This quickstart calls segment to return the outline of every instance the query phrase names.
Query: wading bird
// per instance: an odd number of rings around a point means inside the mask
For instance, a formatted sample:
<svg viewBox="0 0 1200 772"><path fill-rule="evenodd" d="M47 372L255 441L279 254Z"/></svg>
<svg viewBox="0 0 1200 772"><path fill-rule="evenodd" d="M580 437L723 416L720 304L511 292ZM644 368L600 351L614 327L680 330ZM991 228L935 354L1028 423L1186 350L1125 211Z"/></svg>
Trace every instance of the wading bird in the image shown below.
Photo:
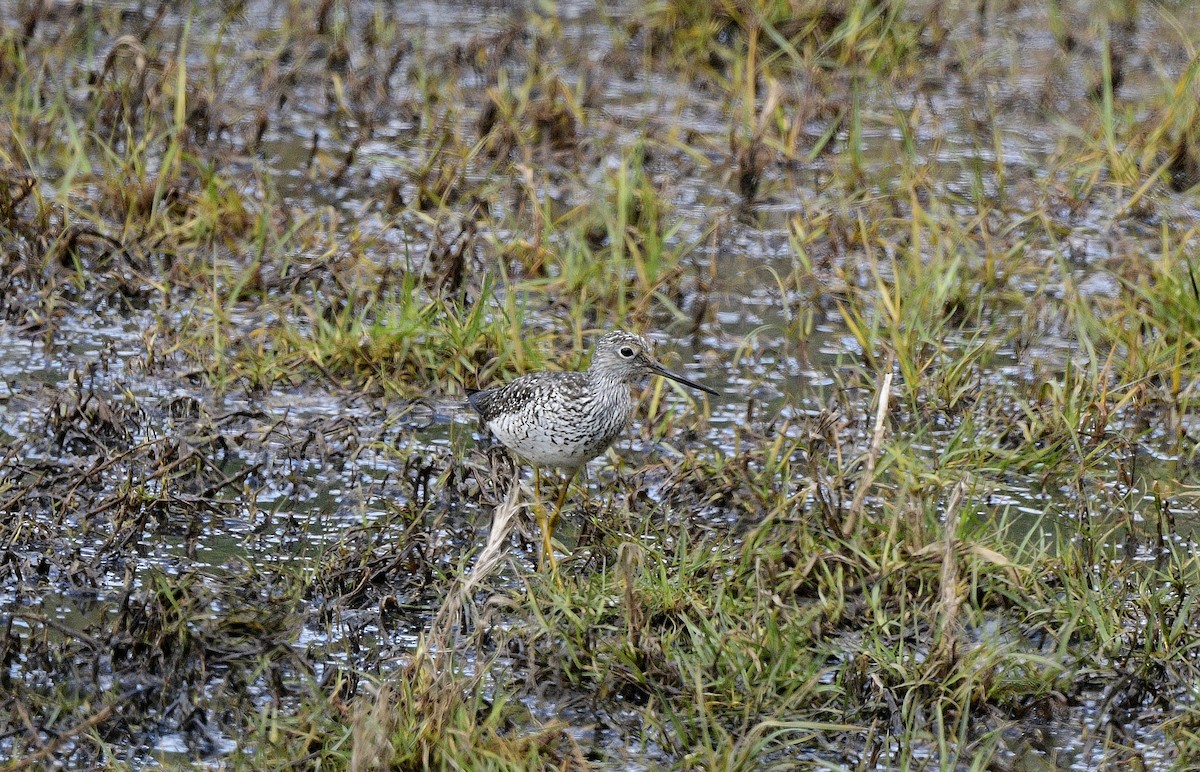
<svg viewBox="0 0 1200 772"><path fill-rule="evenodd" d="M557 569L551 541L570 485L576 474L586 463L604 452L627 426L636 408L630 387L641 384L651 375L659 375L715 396L720 392L665 369L653 356L651 345L642 337L615 329L604 335L596 344L589 369L582 371L545 371L526 374L501 387L468 392L468 401L500 443L533 466L538 503L535 511L542 536L541 564L548 562L553 572ZM567 473L553 512L547 517L540 500L540 467L559 467Z"/></svg>

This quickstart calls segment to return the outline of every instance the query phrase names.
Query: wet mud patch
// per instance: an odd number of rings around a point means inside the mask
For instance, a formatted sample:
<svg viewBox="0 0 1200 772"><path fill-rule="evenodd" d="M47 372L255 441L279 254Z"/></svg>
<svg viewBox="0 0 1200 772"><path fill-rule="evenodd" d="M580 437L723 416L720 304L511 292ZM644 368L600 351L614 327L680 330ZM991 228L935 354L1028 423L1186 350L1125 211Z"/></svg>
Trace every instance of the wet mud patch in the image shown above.
<svg viewBox="0 0 1200 772"><path fill-rule="evenodd" d="M214 401L204 391L144 378L132 384L98 370L66 375L57 389L27 380L6 397L4 430L10 439L0 466L1 580L6 611L3 653L7 725L5 755L32 763L97 764L112 754L139 765L151 758L219 759L240 748L238 742L269 710L291 712L313 691L353 697L359 672L386 672L411 646L460 552L477 537L469 518L480 489L446 451L414 447L411 438L417 427L428 428L433 413L420 405L391 403L386 410L314 392L308 399Z"/></svg>

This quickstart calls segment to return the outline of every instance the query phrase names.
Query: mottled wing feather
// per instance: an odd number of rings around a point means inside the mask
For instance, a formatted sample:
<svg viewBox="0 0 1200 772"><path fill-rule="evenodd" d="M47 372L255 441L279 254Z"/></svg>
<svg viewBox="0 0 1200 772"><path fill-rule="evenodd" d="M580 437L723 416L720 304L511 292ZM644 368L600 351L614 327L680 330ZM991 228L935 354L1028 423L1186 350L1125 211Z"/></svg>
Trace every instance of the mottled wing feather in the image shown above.
<svg viewBox="0 0 1200 772"><path fill-rule="evenodd" d="M487 423L504 415L518 413L535 404L547 402L547 395L553 392L568 401L580 398L587 393L588 381L584 374L576 372L537 372L518 377L505 386L474 392L468 391L468 401Z"/></svg>

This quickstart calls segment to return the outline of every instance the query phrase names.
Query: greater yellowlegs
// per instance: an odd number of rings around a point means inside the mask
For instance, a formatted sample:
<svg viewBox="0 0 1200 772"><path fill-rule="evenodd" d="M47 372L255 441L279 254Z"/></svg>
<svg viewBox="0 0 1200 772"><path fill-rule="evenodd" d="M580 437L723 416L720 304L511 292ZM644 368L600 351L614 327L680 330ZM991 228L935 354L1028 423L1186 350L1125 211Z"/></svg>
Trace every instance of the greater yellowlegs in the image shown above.
<svg viewBox="0 0 1200 772"><path fill-rule="evenodd" d="M538 500L536 512L542 536L542 560L557 570L551 541L572 479L586 463L604 452L628 424L636 408L630 387L644 382L650 375L660 375L715 396L720 392L665 369L654 357L651 345L642 337L615 329L604 335L596 345L589 368L584 371L541 371L520 376L504 386L468 393L468 401L500 443L533 465ZM554 510L548 519L541 505L539 466L563 468L567 474Z"/></svg>

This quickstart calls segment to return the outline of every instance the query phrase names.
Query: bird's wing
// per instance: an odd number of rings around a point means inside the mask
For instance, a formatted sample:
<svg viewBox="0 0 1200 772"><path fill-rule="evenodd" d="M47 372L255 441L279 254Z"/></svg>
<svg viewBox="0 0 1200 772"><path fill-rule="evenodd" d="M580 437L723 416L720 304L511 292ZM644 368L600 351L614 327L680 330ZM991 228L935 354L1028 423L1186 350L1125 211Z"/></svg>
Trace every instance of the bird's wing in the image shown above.
<svg viewBox="0 0 1200 772"><path fill-rule="evenodd" d="M519 412L536 403L563 405L569 405L585 398L588 390L588 379L582 372L537 372L518 377L505 386L479 391L467 390L469 404L488 422L502 415Z"/></svg>

